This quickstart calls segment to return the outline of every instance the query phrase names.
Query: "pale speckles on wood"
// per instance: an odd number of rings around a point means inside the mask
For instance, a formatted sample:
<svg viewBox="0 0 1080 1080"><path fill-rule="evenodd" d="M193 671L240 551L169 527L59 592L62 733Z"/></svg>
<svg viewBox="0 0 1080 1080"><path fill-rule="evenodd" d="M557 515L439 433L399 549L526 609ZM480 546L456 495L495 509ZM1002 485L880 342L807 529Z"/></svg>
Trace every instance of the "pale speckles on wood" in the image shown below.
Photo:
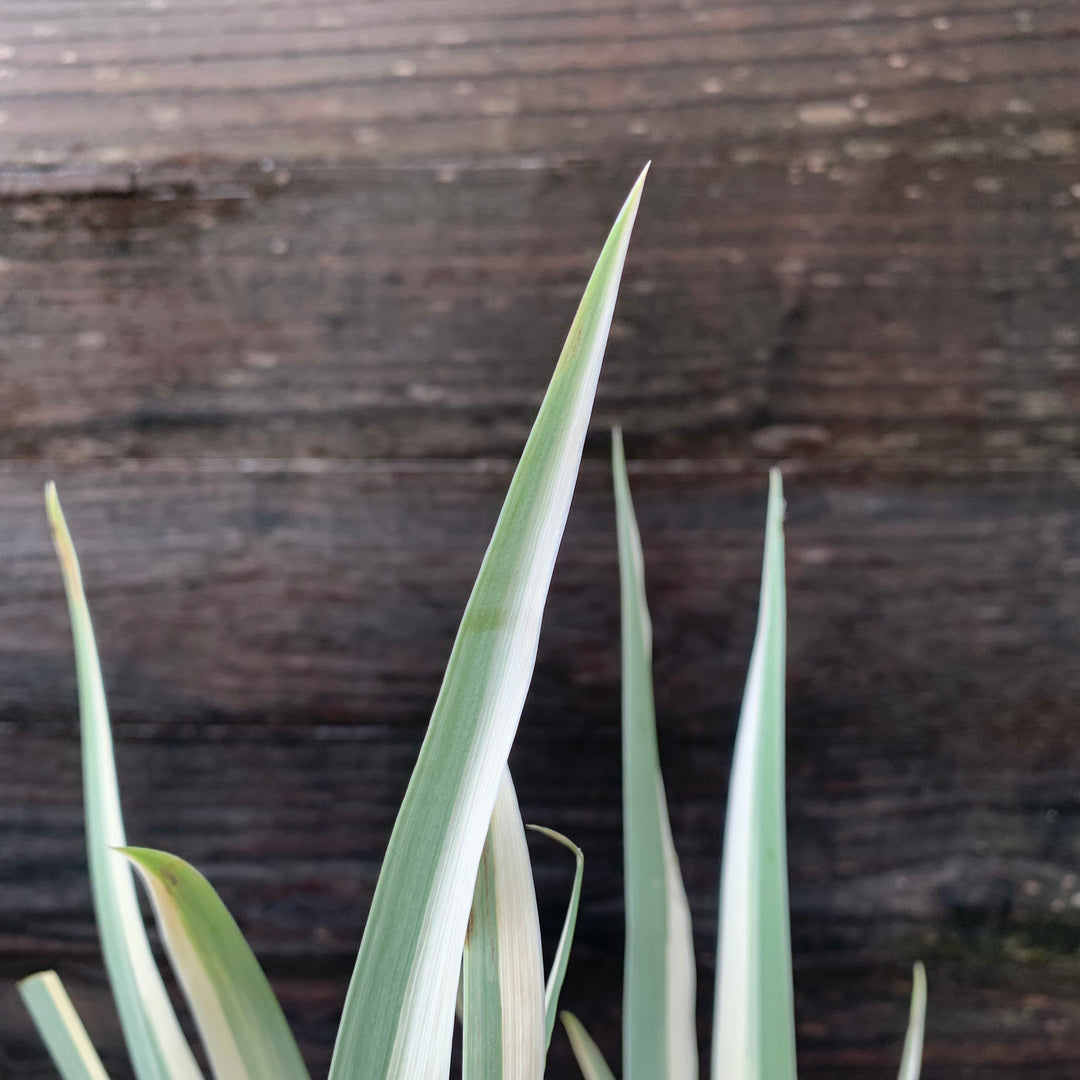
<svg viewBox="0 0 1080 1080"><path fill-rule="evenodd" d="M58 475L82 555L119 726L119 756L135 839L169 846L207 870L254 939L317 1067L325 1064L377 865L470 581L602 233L646 157L655 159L615 322L581 489L555 580L537 679L514 762L526 817L560 827L584 845L590 866L567 996L609 1051L616 1047L620 972L615 572L605 428L618 421L626 431L654 602L661 742L675 831L707 965L730 740L755 607L765 466L783 460L790 501L792 879L802 1077L895 1077L912 959L928 959L931 1002L927 1078L1059 1080L1079 1059L1075 826L1080 440L1080 156L1075 4L1002 0L811 0L703 5L615 0L338 1L8 0L0 13L0 557L0 974L58 963L115 1077L126 1075L90 929L79 820L73 676L62 598L39 504L43 479ZM7 984L0 978L0 1075L52 1076ZM538 851L543 914L561 920L567 869ZM557 1038L552 1075L572 1070Z"/></svg>
<svg viewBox="0 0 1080 1080"><path fill-rule="evenodd" d="M268 9L244 5L221 11L173 5L161 12L126 8L122 16L98 12L33 24L9 12L0 21L6 55L4 89L8 161L31 164L49 154L68 164L97 161L101 146L111 147L141 165L193 153L244 159L267 151L296 156L378 152L381 159L422 161L459 152L588 154L600 139L608 146L634 138L663 148L749 132L774 136L796 123L793 104L812 122L835 124L852 93L872 97L875 106L844 122L930 125L943 114L997 118L1022 87L1026 106L1036 114L1060 117L1078 106L1077 87L1061 57L1075 24L1069 8L1045 2L1021 10L994 0L952 13L943 23L938 6L923 0L902 11L830 0L808 0L788 10L757 2L726 9L687 9L669 4L555 5L528 14L506 7L406 5L387 12L361 4L316 13L295 1ZM47 39L33 32L44 24L51 29ZM516 117L510 132L501 121Z"/></svg>
<svg viewBox="0 0 1080 1080"><path fill-rule="evenodd" d="M141 196L12 199L0 208L9 304L0 318L5 332L0 450L8 456L68 460L195 456L415 458L512 455L520 445L562 339L603 224L596 208L616 205L630 167L496 168L373 169L356 164L286 164L266 154L250 168L165 167L115 179ZM767 431L815 429L799 449L827 473L1062 472L1080 442L1062 421L1080 398L1080 364L1075 344L1062 343L1080 302L1070 264L1076 226L1075 165L1064 140L1033 169L1029 137L999 145L990 135L940 138L915 153L908 135L857 137L844 133L718 148L715 163L657 166L630 260L598 403L599 426L621 420L648 457L770 459L794 450ZM544 231L538 220L579 222L574 228ZM8 186L13 194L36 182L32 175Z"/></svg>

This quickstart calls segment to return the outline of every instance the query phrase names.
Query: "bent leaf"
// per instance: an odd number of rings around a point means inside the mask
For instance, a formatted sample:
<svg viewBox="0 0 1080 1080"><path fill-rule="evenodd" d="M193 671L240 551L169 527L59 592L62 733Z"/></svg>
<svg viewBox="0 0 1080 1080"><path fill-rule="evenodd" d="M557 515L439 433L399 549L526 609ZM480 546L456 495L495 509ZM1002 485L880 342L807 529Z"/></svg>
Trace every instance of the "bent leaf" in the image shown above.
<svg viewBox="0 0 1080 1080"><path fill-rule="evenodd" d="M584 867L584 856L580 848L565 836L554 830L542 826L528 825L528 829L546 836L570 850L575 856L575 875L564 923L545 989L546 1033L545 1047L549 1047L557 1015L558 1002L568 965L579 909Z"/></svg>
<svg viewBox="0 0 1080 1080"><path fill-rule="evenodd" d="M129 865L111 850L126 844L107 707L98 655L75 549L61 509L55 486L50 482L45 491L47 511L62 572L71 620L76 660L81 723L82 760L88 857L95 913L105 961L125 1040L138 1080L201 1080L201 1074L181 1029L149 947Z"/></svg>
<svg viewBox="0 0 1080 1080"><path fill-rule="evenodd" d="M504 771L479 868L463 957L463 1080L542 1080L544 1070L545 1026L542 943L530 860L520 813L509 770Z"/></svg>
<svg viewBox="0 0 1080 1080"><path fill-rule="evenodd" d="M108 1076L74 1007L58 975L52 970L30 976L18 983L18 990L63 1080L108 1080Z"/></svg>
<svg viewBox="0 0 1080 1080"><path fill-rule="evenodd" d="M588 284L509 490L466 608L421 750L391 835L344 1008L330 1071L330 1080L439 1080L448 1075L457 983L476 874L503 771L532 674L544 605L576 478L625 255L644 180L643 171L616 220Z"/></svg>
<svg viewBox="0 0 1080 1080"><path fill-rule="evenodd" d="M784 735L786 634L782 484L778 469L770 477L763 574L757 629L737 732L726 818L721 880L712 1073L713 1080L795 1080L795 1041L787 873L784 782Z"/></svg>
<svg viewBox="0 0 1080 1080"><path fill-rule="evenodd" d="M614 1076L596 1045L583 1026L572 1013L564 1011L561 1016L577 1062L585 1080L614 1080Z"/></svg>
<svg viewBox="0 0 1080 1080"><path fill-rule="evenodd" d="M205 877L181 858L146 848L121 849L138 871L150 895L161 935L198 1027L212 1068L217 1080L309 1080L308 1074L279 1004L258 963L229 912Z"/></svg>
<svg viewBox="0 0 1080 1080"><path fill-rule="evenodd" d="M904 1044L898 1080L919 1080L921 1069L927 998L927 988L925 970L921 960L914 965L909 1021Z"/></svg>
<svg viewBox="0 0 1080 1080"><path fill-rule="evenodd" d="M622 631L622 710L624 861L626 920L623 1027L624 1047L623 1073L627 1080L695 1080L698 1074L695 1020L696 977L690 912L672 838L658 751L651 670L652 633L645 593L642 549L627 476L621 431L614 430L612 447L621 591Z"/></svg>

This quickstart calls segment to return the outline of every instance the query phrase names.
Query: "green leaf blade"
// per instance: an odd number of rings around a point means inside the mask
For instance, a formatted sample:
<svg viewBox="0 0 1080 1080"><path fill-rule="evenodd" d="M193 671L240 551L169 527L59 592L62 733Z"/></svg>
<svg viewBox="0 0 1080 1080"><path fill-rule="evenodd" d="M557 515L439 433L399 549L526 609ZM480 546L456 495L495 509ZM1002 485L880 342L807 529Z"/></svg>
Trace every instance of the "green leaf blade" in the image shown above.
<svg viewBox="0 0 1080 1080"><path fill-rule="evenodd" d="M18 983L18 990L63 1080L108 1080L108 1076L74 1007L58 975L51 970L30 976Z"/></svg>
<svg viewBox="0 0 1080 1080"><path fill-rule="evenodd" d="M138 1080L201 1080L201 1073L184 1036L150 950L130 868L112 849L126 844L107 706L95 639L86 600L77 556L53 483L46 487L46 506L67 595L77 666L88 859L95 912L104 958L130 1057Z"/></svg>
<svg viewBox="0 0 1080 1080"><path fill-rule="evenodd" d="M125 848L122 852L138 871L150 895L164 943L192 1011L217 1080L309 1080L309 1076L280 1007L258 963L229 912L207 880L197 870L176 856L144 848Z"/></svg>
<svg viewBox="0 0 1080 1080"><path fill-rule="evenodd" d="M577 1062L585 1080L614 1080L614 1075L596 1044L583 1026L572 1013L564 1011L561 1017Z"/></svg>
<svg viewBox="0 0 1080 1080"><path fill-rule="evenodd" d="M898 1080L919 1080L921 1071L927 1001L927 986L924 966L920 960L914 966L909 1019L898 1076Z"/></svg>
<svg viewBox="0 0 1080 1080"><path fill-rule="evenodd" d="M542 946L531 864L517 800L508 769L502 779L479 869L463 958L463 1080L543 1080L545 1052L545 1014Z"/></svg>
<svg viewBox="0 0 1080 1080"><path fill-rule="evenodd" d="M622 622L622 721L626 946L624 984L624 1076L629 1080L695 1080L698 1074L695 1017L696 976L690 913L672 837L658 751L651 668L652 632L645 592L642 549L628 481L621 432L615 430L612 447L619 557Z"/></svg>
<svg viewBox="0 0 1080 1080"><path fill-rule="evenodd" d="M787 875L784 770L786 616L783 525L784 503L779 470L771 471L763 571L758 623L739 723L729 792L722 865L712 1068L712 1080L795 1080L796 1060Z"/></svg>
<svg viewBox="0 0 1080 1080"><path fill-rule="evenodd" d="M574 485L623 263L644 180L644 172L633 188L600 255L511 484L465 611L421 751L391 836L348 993L330 1071L330 1080L437 1080L448 1075L458 977L475 876L502 773L531 678L544 604Z"/></svg>
<svg viewBox="0 0 1080 1080"><path fill-rule="evenodd" d="M544 826L528 825L528 829L546 836L567 848L575 856L575 873L566 915L545 989L545 1003L546 1017L545 1046L549 1048L558 1012L558 1003L568 966L579 910L584 868L584 856L582 850L564 835Z"/></svg>

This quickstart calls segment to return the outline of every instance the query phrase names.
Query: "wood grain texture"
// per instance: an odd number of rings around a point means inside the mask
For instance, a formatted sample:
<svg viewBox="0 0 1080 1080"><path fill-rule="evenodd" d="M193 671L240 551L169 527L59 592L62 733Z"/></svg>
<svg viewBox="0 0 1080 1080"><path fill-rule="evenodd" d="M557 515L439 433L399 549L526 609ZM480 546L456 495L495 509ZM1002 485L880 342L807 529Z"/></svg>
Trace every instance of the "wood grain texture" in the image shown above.
<svg viewBox="0 0 1080 1080"><path fill-rule="evenodd" d="M806 0L782 6L756 0L728 5L549 0L537 10L502 2L415 0L394 5L366 2L309 5L293 2L206 5L192 3L6 4L0 20L10 79L4 90L6 157L31 163L125 163L174 157L177 153L256 158L271 150L297 158L359 154L380 161L520 154L607 156L616 142L707 145L711 139L778 136L801 125L863 129L926 126L944 115L997 127L1017 111L1058 118L1067 131L1080 97L1075 74L1077 5L1043 0L1020 9L997 0L908 3L894 7L850 0ZM1025 108L1006 110L1021 90ZM864 107L848 99L860 92L870 99Z"/></svg>
<svg viewBox="0 0 1080 1080"><path fill-rule="evenodd" d="M789 482L791 867L799 1007L806 1075L888 1074L903 1021L904 965L922 954L935 977L928 1074L964 1063L967 1076L988 1077L1007 1060L1046 1076L1080 1049L1073 996L1080 987L1075 961L1080 749L1065 723L1080 690L1071 654L1080 623L1078 513L1070 488L1028 486L854 489ZM76 472L61 479L105 658L133 838L184 853L218 884L286 996L313 1062L323 1064L387 832L507 476L504 469L268 466L257 469L153 466ZM762 522L761 484L651 467L634 473L657 630L657 698L674 825L706 969L710 961L720 827L733 727L751 637ZM0 864L0 968L14 976L55 957L82 983L97 961L81 847L73 681L61 597L37 503L43 470L23 467L0 477L8 571L0 580L3 798L7 840ZM536 680L513 759L525 815L573 834L590 854L580 945L567 995L612 1045L620 961L616 575L606 471L587 468L555 580ZM570 869L560 852L536 848L548 931L555 931ZM952 1045L949 1024L979 1041L974 1059ZM1022 1019L993 1034L981 1008ZM34 1060L25 1031L11 1049L16 1061ZM97 1027L115 1059L116 1034L102 1015Z"/></svg>
<svg viewBox="0 0 1080 1080"><path fill-rule="evenodd" d="M58 460L230 456L393 458L512 456L525 437L592 260L630 174L628 166L469 170L442 184L438 171L275 164L275 171L173 172L141 178L136 193L12 199L0 207L5 283L1 450L8 456ZM879 142L789 146L776 160L657 165L633 250L598 406L598 424L623 421L639 455L762 461L797 455L842 471L915 474L1071 471L1080 440L1080 275L1080 200L1054 206L1077 176L1077 156L996 162L954 159L932 166Z"/></svg>
<svg viewBox="0 0 1080 1080"><path fill-rule="evenodd" d="M116 1080L128 1076L95 945L81 841L73 669L62 598L39 502L43 480L56 475L84 562L113 704L132 837L192 858L221 890L269 971L317 1074L324 1068L377 868L470 583L589 267L620 199L645 159L654 159L525 718L513 760L525 815L570 833L587 849L585 899L566 995L617 1063L621 966L616 577L605 427L624 425L645 545L656 641L661 748L702 963L700 1025L706 1041L719 839L734 721L752 634L767 464L783 462L790 497L790 840L800 1062L803 1079L895 1076L912 960L922 955L931 975L926 1079L1062 1078L1080 1069L1080 741L1079 737L1080 526L1080 5L1073 0L792 0L637 0L344 0L0 0L0 918L0 1079L52 1076L10 982L47 962L60 967ZM534 848L545 927L557 929L571 872L561 852ZM551 1076L577 1075L557 1038Z"/></svg>

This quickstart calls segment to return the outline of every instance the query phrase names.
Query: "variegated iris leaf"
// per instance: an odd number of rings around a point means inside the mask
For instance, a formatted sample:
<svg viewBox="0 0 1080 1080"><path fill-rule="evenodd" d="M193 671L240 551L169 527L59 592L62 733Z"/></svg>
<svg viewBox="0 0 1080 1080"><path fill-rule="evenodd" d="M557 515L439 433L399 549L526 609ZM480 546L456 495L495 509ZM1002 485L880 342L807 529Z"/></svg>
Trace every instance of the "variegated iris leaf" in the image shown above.
<svg viewBox="0 0 1080 1080"><path fill-rule="evenodd" d="M795 1080L795 1038L787 874L784 778L786 614L783 522L784 502L779 470L770 475L763 572L757 627L739 722L728 799L722 860L712 1066L712 1080Z"/></svg>
<svg viewBox="0 0 1080 1080"><path fill-rule="evenodd" d="M696 974L690 913L672 837L659 759L652 679L652 630L646 599L642 548L628 481L621 431L614 431L612 448L621 591L622 633L622 722L624 865L626 916L623 1030L625 1080L696 1080L698 1073L695 1018Z"/></svg>
<svg viewBox="0 0 1080 1080"><path fill-rule="evenodd" d="M45 971L26 978L18 983L18 990L63 1080L108 1080L108 1076L74 1007L58 975L53 971Z"/></svg>
<svg viewBox="0 0 1080 1080"><path fill-rule="evenodd" d="M95 913L106 966L131 1060L138 1080L202 1080L202 1076L184 1036L151 953L139 907L131 870L125 859L113 851L126 843L106 700L98 655L76 552L53 484L46 487L46 506L61 567L70 614L75 651L81 724L82 758L88 858Z"/></svg>
<svg viewBox="0 0 1080 1080"><path fill-rule="evenodd" d="M181 858L147 848L127 848L122 851L139 872L151 898L161 935L193 1014L216 1080L309 1080L308 1074L284 1015L258 963L231 915L205 877Z"/></svg>
<svg viewBox="0 0 1080 1080"><path fill-rule="evenodd" d="M476 874L509 751L532 674L547 591L570 504L627 247L645 179L642 173L618 216L589 281L509 490L463 617L419 757L392 832L345 1005L330 1071L330 1080L440 1080L448 1076L457 987Z"/></svg>
<svg viewBox="0 0 1080 1080"><path fill-rule="evenodd" d="M463 1080L542 1080L546 1047L543 961L538 914L530 860L524 828L509 771L505 769L478 871L462 963Z"/></svg>

